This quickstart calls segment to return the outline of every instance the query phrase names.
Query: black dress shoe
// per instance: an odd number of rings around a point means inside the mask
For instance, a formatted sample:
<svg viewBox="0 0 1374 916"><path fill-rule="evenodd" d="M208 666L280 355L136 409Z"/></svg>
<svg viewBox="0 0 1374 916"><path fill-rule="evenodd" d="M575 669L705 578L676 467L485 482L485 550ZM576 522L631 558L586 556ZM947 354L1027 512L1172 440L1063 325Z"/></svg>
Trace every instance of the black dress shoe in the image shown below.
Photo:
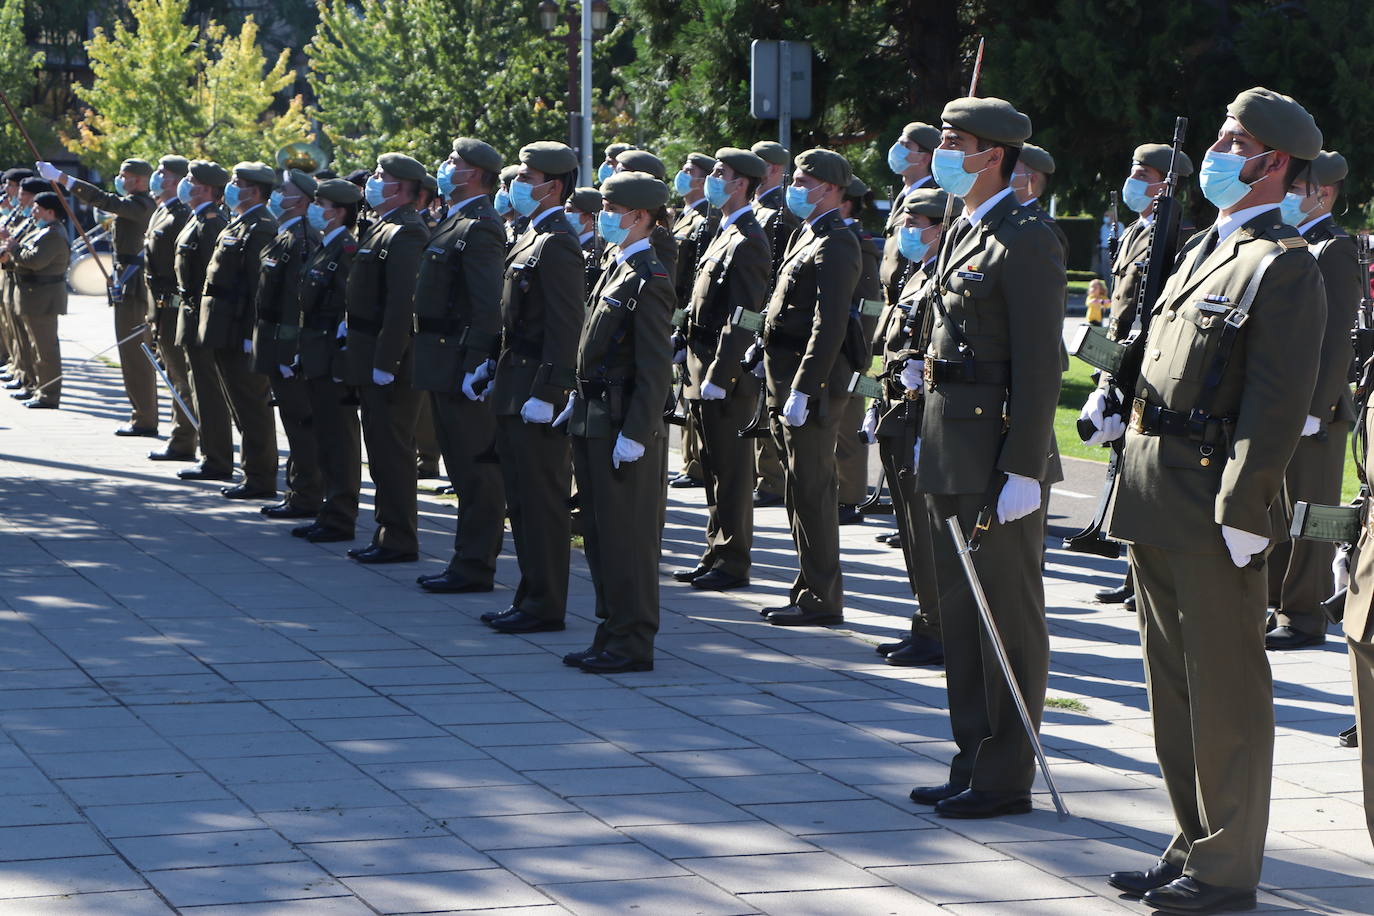
<svg viewBox="0 0 1374 916"><path fill-rule="evenodd" d="M177 472L177 478L184 480L201 480L228 481L233 479L233 474L231 470L218 470L207 468L201 463L194 467L182 469Z"/></svg>
<svg viewBox="0 0 1374 916"><path fill-rule="evenodd" d="M22 406L29 409L60 409L57 403L45 400L38 397L33 397L22 402Z"/></svg>
<svg viewBox="0 0 1374 916"><path fill-rule="evenodd" d="M914 787L909 794L910 799L919 804L933 806L944 800L958 795L967 790L967 786L947 782L936 786Z"/></svg>
<svg viewBox="0 0 1374 916"><path fill-rule="evenodd" d="M292 536L303 539L308 537L310 533L318 530L322 530L318 524L312 523L301 525L292 528L291 531Z"/></svg>
<svg viewBox="0 0 1374 916"><path fill-rule="evenodd" d="M669 487L674 488L697 488L703 486L703 482L697 478L681 474L669 481Z"/></svg>
<svg viewBox="0 0 1374 916"><path fill-rule="evenodd" d="M633 672L645 672L653 670L653 663L652 659L645 661L637 660L606 651L582 660L580 667L584 672L606 674Z"/></svg>
<svg viewBox="0 0 1374 916"><path fill-rule="evenodd" d="M484 623L489 624L498 619L510 616L518 612L516 607L512 606L500 611L491 611L485 612L479 616L479 620Z"/></svg>
<svg viewBox="0 0 1374 916"><path fill-rule="evenodd" d="M1337 735L1339 746L1353 748L1358 747L1358 725L1353 723L1350 727L1342 731Z"/></svg>
<svg viewBox="0 0 1374 916"><path fill-rule="evenodd" d="M497 617L490 621L488 625L499 632L508 633L521 633L554 632L566 630L566 623L562 620L551 620L543 618L517 610L510 614Z"/></svg>
<svg viewBox="0 0 1374 916"><path fill-rule="evenodd" d="M1120 871L1111 873L1107 879L1108 884L1115 888L1137 897L1143 896L1146 892L1166 885L1182 875L1182 868L1160 859L1156 864L1146 871Z"/></svg>
<svg viewBox="0 0 1374 916"><path fill-rule="evenodd" d="M749 577L732 576L719 569L715 569L705 573L691 580L691 586L695 589L713 591L724 591L749 587L750 583Z"/></svg>
<svg viewBox="0 0 1374 916"><path fill-rule="evenodd" d="M935 814L942 817L966 819L977 819L1029 813L1032 807L1031 798L1029 792L989 792L970 788L957 795L938 802L935 806Z"/></svg>
<svg viewBox="0 0 1374 916"><path fill-rule="evenodd" d="M600 654L601 650L594 648L591 648L578 652L569 653L562 656L562 663L567 666L576 668L580 667L583 661L594 657Z"/></svg>
<svg viewBox="0 0 1374 916"><path fill-rule="evenodd" d="M1123 605L1128 611L1135 612L1137 608L1136 600L1136 595L1132 594L1122 602Z"/></svg>
<svg viewBox="0 0 1374 916"><path fill-rule="evenodd" d="M24 390L25 387L23 382L16 378L13 378L6 382L4 386L5 390L16 391Z"/></svg>
<svg viewBox="0 0 1374 916"><path fill-rule="evenodd" d="M889 538L898 534L898 532L890 531L885 531L874 536L874 540L881 543L886 543Z"/></svg>
<svg viewBox="0 0 1374 916"><path fill-rule="evenodd" d="M912 640L908 645L886 654L886 664L902 667L912 667L942 665L944 661L944 650L941 642L929 636L921 635Z"/></svg>
<svg viewBox="0 0 1374 916"><path fill-rule="evenodd" d="M365 550L358 553L353 559L360 564L373 565L414 562L418 562L418 554L414 552L404 552L374 544Z"/></svg>
<svg viewBox="0 0 1374 916"><path fill-rule="evenodd" d="M886 656L890 653L905 647L911 643L911 637L906 637L896 642L880 643L875 648L875 652L882 656Z"/></svg>
<svg viewBox="0 0 1374 916"><path fill-rule="evenodd" d="M671 575L674 580L680 582L689 583L700 576L710 572L709 568L702 566L698 566L692 569L675 570Z"/></svg>
<svg viewBox="0 0 1374 916"><path fill-rule="evenodd" d="M1209 885L1187 876L1182 876L1165 885L1146 892L1142 898L1143 902L1165 912L1196 914L1251 910L1257 905L1256 891L1252 888L1232 888Z"/></svg>
<svg viewBox="0 0 1374 916"><path fill-rule="evenodd" d="M189 453L176 452L168 448L158 451L153 451L148 454L149 460L158 461L192 462L196 460L196 456L193 452Z"/></svg>
<svg viewBox="0 0 1374 916"><path fill-rule="evenodd" d="M781 495L762 490L756 490L753 499L753 505L760 508L778 506L784 504L784 499Z"/></svg>
<svg viewBox="0 0 1374 916"><path fill-rule="evenodd" d="M1124 583L1116 588L1106 588L1098 590L1094 593L1094 598L1097 602L1107 604L1117 604L1122 603L1129 597L1134 594L1134 587L1129 583Z"/></svg>
<svg viewBox="0 0 1374 916"><path fill-rule="evenodd" d="M864 516L859 510L857 505L849 504L840 504L838 507L838 525L862 524L864 520Z"/></svg>
<svg viewBox="0 0 1374 916"><path fill-rule="evenodd" d="M770 612L766 618L771 625L780 626L824 626L844 623L843 615L819 610L808 610L796 605L791 605L784 608Z"/></svg>
<svg viewBox="0 0 1374 916"><path fill-rule="evenodd" d="M417 465L417 477L424 479L432 479L441 477L439 466L437 464L432 466L428 465Z"/></svg>
<svg viewBox="0 0 1374 916"><path fill-rule="evenodd" d="M144 437L157 438L157 427L139 427L132 424L126 424L119 427L114 431L114 435L121 437Z"/></svg>
<svg viewBox="0 0 1374 916"><path fill-rule="evenodd" d="M10 396L17 401L24 402L31 398L33 395L31 391L21 385L20 389L13 391Z"/></svg>
<svg viewBox="0 0 1374 916"><path fill-rule="evenodd" d="M480 582L466 579L459 575L446 572L432 577L426 577L418 583L425 591L443 594L492 592L495 586L489 582Z"/></svg>
<svg viewBox="0 0 1374 916"><path fill-rule="evenodd" d="M1278 626L1265 635L1265 648L1269 650L1283 651L1322 645L1326 640L1326 633L1314 634L1306 633L1289 626Z"/></svg>
<svg viewBox="0 0 1374 916"><path fill-rule="evenodd" d="M901 549L902 545L901 536L899 532L895 532L886 536L885 543L890 547L896 549Z"/></svg>
<svg viewBox="0 0 1374 916"><path fill-rule="evenodd" d="M275 519L294 519L315 518L318 514L318 510L308 510L293 504L288 500L283 500L282 502L272 506L261 507L260 512L265 516Z"/></svg>
<svg viewBox="0 0 1374 916"><path fill-rule="evenodd" d="M314 525L302 536L310 543L330 543L351 541L356 538L355 533Z"/></svg>
<svg viewBox="0 0 1374 916"><path fill-rule="evenodd" d="M228 499L241 500L274 498L278 495L276 490L263 489L251 486L245 482L234 486L221 488L221 494Z"/></svg>

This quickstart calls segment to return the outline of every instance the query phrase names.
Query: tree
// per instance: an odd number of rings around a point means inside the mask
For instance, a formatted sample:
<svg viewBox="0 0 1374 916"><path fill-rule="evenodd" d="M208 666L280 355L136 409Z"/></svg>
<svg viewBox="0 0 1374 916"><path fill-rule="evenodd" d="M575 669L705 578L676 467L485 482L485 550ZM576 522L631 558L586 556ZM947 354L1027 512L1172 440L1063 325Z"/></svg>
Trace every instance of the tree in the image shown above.
<svg viewBox="0 0 1374 916"><path fill-rule="evenodd" d="M23 31L24 13L24 0L4 0L0 5L0 85L23 119L36 82L35 72L43 65L43 53L31 51L26 42ZM12 163L30 161L33 155L17 129L7 116L0 116L0 162ZM32 135L39 119L30 110L25 126Z"/></svg>
<svg viewBox="0 0 1374 916"><path fill-rule="evenodd" d="M257 43L257 24L249 17L236 36L211 19L202 27L186 24L187 0L130 0L131 27L119 22L108 32L99 28L86 47L94 77L91 87L79 91L87 108L77 127L78 136L65 142L87 164L110 174L124 157L137 156L153 160L169 152L231 164L243 160L271 160L277 148L292 140L310 138L302 101L296 99L281 116L271 111L276 95L292 83L293 75L287 68L288 51L283 50L274 63L265 59Z"/></svg>

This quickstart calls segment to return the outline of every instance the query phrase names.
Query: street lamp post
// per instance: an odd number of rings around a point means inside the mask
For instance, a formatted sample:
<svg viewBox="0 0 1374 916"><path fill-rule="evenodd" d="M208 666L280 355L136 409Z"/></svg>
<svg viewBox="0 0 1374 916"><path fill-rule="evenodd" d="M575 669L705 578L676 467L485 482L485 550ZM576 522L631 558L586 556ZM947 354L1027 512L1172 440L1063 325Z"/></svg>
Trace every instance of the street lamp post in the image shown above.
<svg viewBox="0 0 1374 916"><path fill-rule="evenodd" d="M569 145L580 154L580 184L589 185L592 179L591 82L592 40L606 31L608 8L605 0L568 0L564 8L555 0L541 0L538 11L540 25L550 39L565 43L567 74L566 104L569 118ZM556 36L552 34L561 20L567 23L567 35Z"/></svg>

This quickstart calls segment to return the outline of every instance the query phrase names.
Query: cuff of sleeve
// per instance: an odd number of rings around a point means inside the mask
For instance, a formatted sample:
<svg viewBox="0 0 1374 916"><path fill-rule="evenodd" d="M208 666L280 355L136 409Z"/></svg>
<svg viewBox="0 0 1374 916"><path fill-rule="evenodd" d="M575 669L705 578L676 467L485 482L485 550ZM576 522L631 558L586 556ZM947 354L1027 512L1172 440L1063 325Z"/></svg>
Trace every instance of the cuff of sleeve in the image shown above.
<svg viewBox="0 0 1374 916"><path fill-rule="evenodd" d="M1217 524L1237 529L1261 537L1267 538L1272 542L1274 538L1268 510L1263 505L1250 505L1251 501L1244 501L1247 505L1243 505L1241 500L1228 498L1223 492L1216 497L1214 520Z"/></svg>

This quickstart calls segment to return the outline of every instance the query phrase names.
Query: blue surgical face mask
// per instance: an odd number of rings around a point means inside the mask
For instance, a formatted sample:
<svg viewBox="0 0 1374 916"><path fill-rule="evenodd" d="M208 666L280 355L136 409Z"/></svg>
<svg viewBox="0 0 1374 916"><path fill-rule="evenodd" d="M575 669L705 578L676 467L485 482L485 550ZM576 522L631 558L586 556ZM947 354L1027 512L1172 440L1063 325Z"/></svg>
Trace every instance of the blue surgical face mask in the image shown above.
<svg viewBox="0 0 1374 916"><path fill-rule="evenodd" d="M1154 199L1148 190L1150 184L1138 178L1128 177L1122 185L1122 200L1133 212L1142 213L1149 208Z"/></svg>
<svg viewBox="0 0 1374 916"><path fill-rule="evenodd" d="M901 256L914 263L919 264L923 262L932 244L923 240L924 230L918 227L909 227L903 226L898 229L898 239Z"/></svg>
<svg viewBox="0 0 1374 916"><path fill-rule="evenodd" d="M614 166L608 162L603 162L599 167L597 172L598 182L603 182L613 174L614 174Z"/></svg>
<svg viewBox="0 0 1374 916"><path fill-rule="evenodd" d="M455 169L453 163L447 161L441 165L436 174L436 179L439 193L444 200L447 200L454 190L453 177Z"/></svg>
<svg viewBox="0 0 1374 916"><path fill-rule="evenodd" d="M907 169L911 167L909 160L909 150L898 140L890 148L887 155L887 162L890 169L894 174L900 175Z"/></svg>
<svg viewBox="0 0 1374 916"><path fill-rule="evenodd" d="M323 232L328 228L328 221L325 215L322 205L315 203L311 203L308 208L307 213L307 220L310 226L318 231Z"/></svg>
<svg viewBox="0 0 1374 916"><path fill-rule="evenodd" d="M727 182L723 177L713 176L707 176L704 181L704 193L710 205L717 208L721 208L727 203L729 196L727 189Z"/></svg>
<svg viewBox="0 0 1374 916"><path fill-rule="evenodd" d="M510 182L510 199L515 210L525 216L531 216L539 207L539 201L533 197L535 186L525 181L517 179ZM545 182L538 185L541 187L549 182Z"/></svg>
<svg viewBox="0 0 1374 916"><path fill-rule="evenodd" d="M114 180L114 188L117 195L122 196L126 195L126 190L125 181L122 175L116 177Z"/></svg>
<svg viewBox="0 0 1374 916"><path fill-rule="evenodd" d="M380 207L385 199L385 182L380 178L374 175L367 179L364 193L367 203L374 209Z"/></svg>
<svg viewBox="0 0 1374 916"><path fill-rule="evenodd" d="M161 197L165 186L164 181L164 175L160 172L156 172L151 176L149 185L150 193L155 197Z"/></svg>
<svg viewBox="0 0 1374 916"><path fill-rule="evenodd" d="M786 192L786 205L795 215L804 220L810 217L816 208L816 204L809 200L809 193L808 189L795 185L788 185Z"/></svg>
<svg viewBox="0 0 1374 916"><path fill-rule="evenodd" d="M241 189L235 184L231 183L226 185L224 192L224 198L226 206L231 210L237 209L241 202Z"/></svg>
<svg viewBox="0 0 1374 916"><path fill-rule="evenodd" d="M967 172L964 167L966 155L963 151L942 148L934 151L932 158L932 174L937 184L945 191L957 197L963 197L973 188L978 175L988 167L974 172ZM991 150L986 150L972 155L978 156Z"/></svg>
<svg viewBox="0 0 1374 916"><path fill-rule="evenodd" d="M684 170L681 170L675 175L673 184L674 190L680 195L684 196L690 192L693 179L691 175Z"/></svg>
<svg viewBox="0 0 1374 916"><path fill-rule="evenodd" d="M597 225L599 233L607 243L618 246L622 245L628 234L629 230L621 226L622 214L614 213L603 209L598 215Z"/></svg>
<svg viewBox="0 0 1374 916"><path fill-rule="evenodd" d="M1304 196L1289 192L1280 203L1281 217L1285 224L1296 227L1303 225L1307 220L1309 211L1303 210Z"/></svg>
<svg viewBox="0 0 1374 916"><path fill-rule="evenodd" d="M507 190L503 188L498 190L494 196L493 204L499 215L511 212L513 207L510 196Z"/></svg>
<svg viewBox="0 0 1374 916"><path fill-rule="evenodd" d="M285 207L283 205L283 197L281 189L276 189L271 192L267 205L269 212L277 219L282 219L286 213Z"/></svg>
<svg viewBox="0 0 1374 916"><path fill-rule="evenodd" d="M183 203L189 206L192 202L191 184L188 177L183 177L179 182L177 188L177 198Z"/></svg>
<svg viewBox="0 0 1374 916"><path fill-rule="evenodd" d="M1269 175L1263 176L1252 183L1246 183L1240 176L1247 162L1269 154L1271 149L1250 157L1208 150L1199 169L1199 181L1204 197L1220 210L1229 209L1245 197L1255 185Z"/></svg>

